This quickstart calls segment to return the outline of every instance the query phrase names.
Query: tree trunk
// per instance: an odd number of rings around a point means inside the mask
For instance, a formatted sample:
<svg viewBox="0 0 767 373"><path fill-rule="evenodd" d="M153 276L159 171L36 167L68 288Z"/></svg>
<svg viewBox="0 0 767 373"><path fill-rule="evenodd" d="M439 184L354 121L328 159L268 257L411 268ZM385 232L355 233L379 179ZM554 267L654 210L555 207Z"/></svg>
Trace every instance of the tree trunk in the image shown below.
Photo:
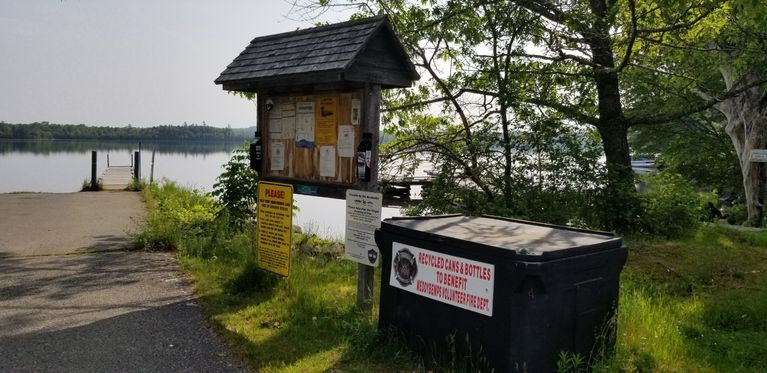
<svg viewBox="0 0 767 373"><path fill-rule="evenodd" d="M621 176L617 179L622 179L626 177L627 171L631 179L628 181L633 184L633 173L631 173L631 163L629 146L627 137L628 127L625 122L615 121L617 122L599 126L598 128L601 138L605 154L608 171L610 175Z"/></svg>
<svg viewBox="0 0 767 373"><path fill-rule="evenodd" d="M603 197L604 201L598 204L599 209L598 213L602 216L602 224L606 229L625 230L629 229L638 211L639 206L634 183L634 176L630 161L630 154L627 136L628 127L625 121L618 120L611 123L604 123L598 127L605 154L607 167L607 188Z"/></svg>
<svg viewBox="0 0 767 373"><path fill-rule="evenodd" d="M629 125L623 113L618 72L614 70L615 62L609 25L609 4L603 0L594 0L590 2L591 12L597 16L591 29L583 34L592 52L592 60L595 65L592 69L597 92L599 120L596 126L600 134L606 158L607 168L607 191L601 213L607 218L603 223L608 228L620 230L628 229L636 212L637 202L627 134Z"/></svg>
<svg viewBox="0 0 767 373"><path fill-rule="evenodd" d="M765 195L767 184L767 171L764 163L750 162L751 149L767 149L767 92L762 86L754 86L738 96L723 101L714 107L724 114L727 120L725 131L730 138L736 151L740 163L748 217L746 225L753 226L762 226L764 214ZM759 76L752 74L745 74L739 80L729 66L720 69L728 90L753 83L759 80Z"/></svg>
<svg viewBox="0 0 767 373"><path fill-rule="evenodd" d="M501 108L501 121L503 141L504 171L503 192L505 205L506 209L511 209L513 204L512 199L512 180L511 176L512 166L512 150L510 133L509 128L510 124L506 112L507 108L506 104L502 102L500 106Z"/></svg>

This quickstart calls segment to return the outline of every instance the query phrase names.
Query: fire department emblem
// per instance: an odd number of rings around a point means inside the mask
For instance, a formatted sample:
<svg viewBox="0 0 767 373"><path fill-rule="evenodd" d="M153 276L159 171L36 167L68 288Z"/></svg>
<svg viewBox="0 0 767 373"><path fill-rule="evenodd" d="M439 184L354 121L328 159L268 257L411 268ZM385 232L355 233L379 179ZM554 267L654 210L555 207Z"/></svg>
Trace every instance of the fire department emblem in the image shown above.
<svg viewBox="0 0 767 373"><path fill-rule="evenodd" d="M394 271L396 280L403 286L408 286L413 284L418 271L415 257L408 249L402 249L397 252L393 261L393 271Z"/></svg>

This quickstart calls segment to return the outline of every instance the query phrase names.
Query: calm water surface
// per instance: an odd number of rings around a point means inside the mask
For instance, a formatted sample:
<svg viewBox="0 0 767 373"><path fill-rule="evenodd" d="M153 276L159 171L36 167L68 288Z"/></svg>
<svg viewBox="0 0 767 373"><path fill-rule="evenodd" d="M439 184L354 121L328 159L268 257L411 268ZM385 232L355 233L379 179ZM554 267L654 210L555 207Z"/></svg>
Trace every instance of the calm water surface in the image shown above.
<svg viewBox="0 0 767 373"><path fill-rule="evenodd" d="M0 193L19 192L43 192L64 193L80 191L83 181L90 178L91 151L96 149L98 174L102 174L107 165L107 156L111 165L130 165L133 152L139 149L137 142L54 141L0 141ZM231 151L239 147L240 143L204 143L163 142L159 143L142 143L141 173L147 180L150 172L152 150L155 150L154 179L159 180L164 178L175 181L180 185L209 192L230 156ZM296 224L326 237L343 239L345 219L345 202L341 200L296 195L296 204L302 209L296 218ZM383 218L399 215L398 209L384 207Z"/></svg>

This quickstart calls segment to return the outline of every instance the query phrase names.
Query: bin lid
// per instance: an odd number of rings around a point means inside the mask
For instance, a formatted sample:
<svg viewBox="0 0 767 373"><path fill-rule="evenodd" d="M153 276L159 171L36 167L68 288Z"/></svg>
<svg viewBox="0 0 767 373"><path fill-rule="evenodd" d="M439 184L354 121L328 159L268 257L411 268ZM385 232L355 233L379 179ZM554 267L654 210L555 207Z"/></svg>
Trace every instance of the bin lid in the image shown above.
<svg viewBox="0 0 767 373"><path fill-rule="evenodd" d="M482 246L486 248L496 249L501 253L532 261L543 261L584 254L596 251L621 247L623 240L606 232L594 231L507 218L487 216L441 215L439 216L409 217L397 217L383 220L381 227L381 231L422 239L440 241L450 240L461 247L474 246Z"/></svg>

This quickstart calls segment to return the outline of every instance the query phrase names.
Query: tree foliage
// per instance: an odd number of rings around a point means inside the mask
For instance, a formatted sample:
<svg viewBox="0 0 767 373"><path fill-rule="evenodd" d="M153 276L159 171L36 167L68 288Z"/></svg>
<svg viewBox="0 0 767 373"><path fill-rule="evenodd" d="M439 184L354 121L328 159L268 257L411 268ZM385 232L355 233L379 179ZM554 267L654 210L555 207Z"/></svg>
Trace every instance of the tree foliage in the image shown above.
<svg viewBox="0 0 767 373"><path fill-rule="evenodd" d="M765 11L748 0L717 1L717 8L705 19L680 32L664 37L662 49L648 46L643 49L652 65L636 72L627 82L626 89L635 101L645 103L642 109L646 112L662 111L675 107L694 107L699 102L714 102L708 112L686 119L698 124L691 126L677 126L670 137L675 141L663 152L664 161L677 168L679 172L726 192L735 192L745 200L749 217L748 225L760 226L764 215L767 169L764 165L750 161L751 149L767 148L767 107L764 102L767 95L764 85L767 80L767 19ZM642 133L659 132L669 134L669 125L663 125L667 128L639 128ZM720 147L725 142L729 144L729 150ZM694 146L696 140L701 144L697 150Z"/></svg>
<svg viewBox="0 0 767 373"><path fill-rule="evenodd" d="M630 141L635 152L655 158L657 167L682 176L697 188L717 191L720 195L735 196L743 196L743 187L738 157L721 124L721 118L713 112L708 111L666 124L651 126L638 126L632 130Z"/></svg>
<svg viewBox="0 0 767 373"><path fill-rule="evenodd" d="M425 194L424 202L407 210L413 214L430 213L434 214L460 212L470 214L494 214L563 224L576 222L586 224L586 207L593 204L598 194L599 179L603 172L598 162L601 152L597 141L585 130L568 126L553 120L540 123L515 123L510 126L507 139L512 152L511 164L505 163L497 124L489 125L486 133L491 135L475 139L471 146L482 147L485 151L477 155L478 169L471 179L465 174L466 164L462 157L469 152L468 145L462 141L449 142L450 134L430 131L416 124L411 128L390 128L396 136L396 140L385 145L382 154L387 171L396 169L406 174L414 161L425 160L434 170L435 182ZM483 188L476 188L478 182Z"/></svg>
<svg viewBox="0 0 767 373"><path fill-rule="evenodd" d="M441 21L438 26L429 23L450 10L390 3L399 9L389 9L398 28L405 34L403 38L416 64L428 78L413 89L388 92L385 97L384 130L395 139L382 149L384 173L393 169L407 177L425 162L435 171L438 180L428 193L424 204L413 208L413 212L443 212L456 211L510 215L562 223L568 222L578 215L579 203L594 195L603 173L598 161L601 154L591 131L544 107L514 100L520 93L513 59L509 52L524 45L533 19L505 4L486 5L481 12L456 14Z"/></svg>
<svg viewBox="0 0 767 373"><path fill-rule="evenodd" d="M451 167L436 167L445 180L461 180L448 190L471 190L474 199L481 198L496 206L513 207L513 191L518 152L513 143L514 129L551 120L576 128L586 128L598 134L606 164L598 210L603 213L597 224L605 228L626 229L637 223L641 210L630 165L629 129L638 126L653 126L676 122L691 115L708 110L725 101L740 97L747 91L764 83L760 78L733 85L723 84L705 37L725 30L731 11L739 6L754 8L744 0L598 0L586 1L510 0L423 1L391 0L303 2L303 14L311 14L312 7L359 6L362 13L387 13L424 78L415 88L394 93L387 97L387 120L396 123L398 140L406 135L419 136L420 145L405 143L403 149L411 164L419 149L439 159L451 158ZM746 50L749 46L743 43L730 43L728 48ZM483 172L490 169L496 178L484 178ZM691 70L681 69L681 65L689 65Z"/></svg>

